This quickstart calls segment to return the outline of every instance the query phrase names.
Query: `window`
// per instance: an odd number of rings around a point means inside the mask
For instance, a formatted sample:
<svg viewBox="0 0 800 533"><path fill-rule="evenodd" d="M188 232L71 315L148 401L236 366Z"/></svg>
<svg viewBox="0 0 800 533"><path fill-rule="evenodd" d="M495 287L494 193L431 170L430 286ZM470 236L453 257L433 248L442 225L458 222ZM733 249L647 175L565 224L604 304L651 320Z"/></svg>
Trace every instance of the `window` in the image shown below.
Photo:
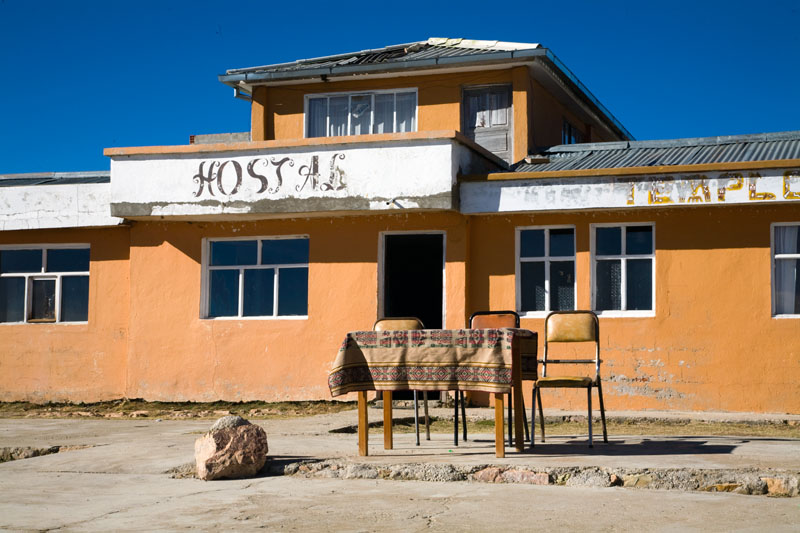
<svg viewBox="0 0 800 533"><path fill-rule="evenodd" d="M466 136L504 160L511 163L512 151L512 106L511 85L497 85L485 87L470 88L463 91L462 115L462 130Z"/></svg>
<svg viewBox="0 0 800 533"><path fill-rule="evenodd" d="M521 314L539 311L575 310L575 231L573 227L549 227L547 228L522 228L517 230L517 248L518 252L517 275L517 307Z"/></svg>
<svg viewBox="0 0 800 533"><path fill-rule="evenodd" d="M88 318L90 249L88 245L0 247L0 323L31 323L86 322Z"/></svg>
<svg viewBox="0 0 800 533"><path fill-rule="evenodd" d="M207 259L207 306L205 316L209 318L234 317L307 316L309 242L307 237L289 238L209 240Z"/></svg>
<svg viewBox="0 0 800 533"><path fill-rule="evenodd" d="M593 248L594 252L593 270L594 275L593 298L593 308L597 311L654 311L654 226L650 223L625 225L601 225L593 226L594 232Z"/></svg>
<svg viewBox="0 0 800 533"><path fill-rule="evenodd" d="M583 133L579 130L571 123L564 118L562 128L562 144L575 144L583 142Z"/></svg>
<svg viewBox="0 0 800 533"><path fill-rule="evenodd" d="M417 97L416 89L403 91L381 91L362 93L339 93L328 95L307 96L306 131L306 138L321 137L406 132L416 131L416 119Z"/></svg>
<svg viewBox="0 0 800 533"><path fill-rule="evenodd" d="M773 240L772 244L773 254L773 315L779 315L800 316L800 274L800 224L774 224L773 229Z"/></svg>

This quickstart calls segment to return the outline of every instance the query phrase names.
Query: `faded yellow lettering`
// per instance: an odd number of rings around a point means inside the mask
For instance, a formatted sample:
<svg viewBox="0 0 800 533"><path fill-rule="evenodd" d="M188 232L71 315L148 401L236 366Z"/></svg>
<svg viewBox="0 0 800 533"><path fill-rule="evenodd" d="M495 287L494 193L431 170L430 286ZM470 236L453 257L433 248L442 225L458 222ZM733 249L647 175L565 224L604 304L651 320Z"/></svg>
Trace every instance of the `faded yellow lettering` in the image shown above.
<svg viewBox="0 0 800 533"><path fill-rule="evenodd" d="M630 192L627 199L627 205L634 205L634 200L635 184L631 184Z"/></svg>
<svg viewBox="0 0 800 533"><path fill-rule="evenodd" d="M757 182L761 177L761 175L757 173L750 173L748 180L749 196L749 200L754 201L771 200L775 199L775 194L767 192L757 193Z"/></svg>
<svg viewBox="0 0 800 533"><path fill-rule="evenodd" d="M744 180L743 176L738 173L727 173L719 175L718 183L722 183L724 182L727 184L717 189L718 201L725 202L726 198L726 190L740 190L743 188Z"/></svg>
<svg viewBox="0 0 800 533"><path fill-rule="evenodd" d="M707 178L703 175L694 175L686 177L690 180L691 194L688 200L689 203L706 202L711 202L711 196L709 188L706 183ZM695 181L699 179L699 183Z"/></svg>
<svg viewBox="0 0 800 533"><path fill-rule="evenodd" d="M667 185L662 181L653 182L652 188L648 192L648 204L652 205L655 204L669 204L674 203L667 192L661 189Z"/></svg>
<svg viewBox="0 0 800 533"><path fill-rule="evenodd" d="M783 199L800 199L800 191L794 191L790 190L792 178L800 179L800 170L795 169L793 170L787 170L783 175Z"/></svg>

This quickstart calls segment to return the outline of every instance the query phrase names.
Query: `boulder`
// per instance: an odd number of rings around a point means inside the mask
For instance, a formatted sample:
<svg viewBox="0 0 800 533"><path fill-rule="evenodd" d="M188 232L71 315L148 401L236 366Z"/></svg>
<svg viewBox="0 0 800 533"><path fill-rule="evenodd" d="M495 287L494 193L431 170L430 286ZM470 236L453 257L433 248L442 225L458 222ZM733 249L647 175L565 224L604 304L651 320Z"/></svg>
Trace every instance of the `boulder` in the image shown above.
<svg viewBox="0 0 800 533"><path fill-rule="evenodd" d="M245 423L231 426L226 423L218 429L213 429L196 440L195 445L195 456L198 478L205 480L212 480L224 478L233 479L252 477L263 467L266 461L268 450L267 435L263 428L241 419ZM221 419L242 417L224 417Z"/></svg>

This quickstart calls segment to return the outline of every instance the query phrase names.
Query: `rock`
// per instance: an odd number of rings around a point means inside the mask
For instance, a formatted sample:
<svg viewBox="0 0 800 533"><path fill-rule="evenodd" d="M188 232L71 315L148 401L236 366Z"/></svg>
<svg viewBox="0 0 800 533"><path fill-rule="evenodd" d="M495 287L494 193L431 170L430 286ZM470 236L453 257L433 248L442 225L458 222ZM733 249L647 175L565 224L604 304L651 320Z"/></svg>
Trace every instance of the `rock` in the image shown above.
<svg viewBox="0 0 800 533"><path fill-rule="evenodd" d="M247 424L213 430L196 440L195 445L195 456L198 478L205 480L212 480L224 478L233 479L252 477L263 467L267 459L268 447L266 432L260 426L251 424L245 420Z"/></svg>
<svg viewBox="0 0 800 533"><path fill-rule="evenodd" d="M507 483L521 483L539 485L549 485L549 475L546 473L537 473L529 470L517 469L512 468L503 472L501 476L503 481Z"/></svg>
<svg viewBox="0 0 800 533"><path fill-rule="evenodd" d="M792 479L788 477L762 477L761 479L767 484L767 493L772 496L787 496L789 497L798 495L798 478Z"/></svg>
<svg viewBox="0 0 800 533"><path fill-rule="evenodd" d="M234 415L228 415L220 418L211 426L210 431L216 431L225 428L233 428L241 426L250 424L249 421L240 416Z"/></svg>
<svg viewBox="0 0 800 533"><path fill-rule="evenodd" d="M647 488L653 481L651 475L633 475L629 476L624 476L624 487L629 488L631 487L636 488Z"/></svg>
<svg viewBox="0 0 800 533"><path fill-rule="evenodd" d="M473 478L475 481L492 483L500 481L501 469L494 467L487 467L483 469L478 471L473 474Z"/></svg>

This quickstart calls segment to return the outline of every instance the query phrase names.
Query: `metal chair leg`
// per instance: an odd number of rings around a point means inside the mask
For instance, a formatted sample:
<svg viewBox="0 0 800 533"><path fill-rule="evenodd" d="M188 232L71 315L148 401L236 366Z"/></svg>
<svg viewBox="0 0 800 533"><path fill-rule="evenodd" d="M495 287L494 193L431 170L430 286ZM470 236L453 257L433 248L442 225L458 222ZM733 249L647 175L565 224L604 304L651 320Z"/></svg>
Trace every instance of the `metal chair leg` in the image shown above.
<svg viewBox="0 0 800 533"><path fill-rule="evenodd" d="M416 445L420 447L419 427L418 404L418 391L413 391L414 409L414 416L416 439Z"/></svg>
<svg viewBox="0 0 800 533"><path fill-rule="evenodd" d="M509 447L514 446L513 437L513 433L512 398L512 394L510 391L508 394L508 443Z"/></svg>
<svg viewBox="0 0 800 533"><path fill-rule="evenodd" d="M598 379L597 385L598 391L599 402L601 413L601 417L603 433L603 437L604 443L608 443L605 414L604 407L601 384Z"/></svg>
<svg viewBox="0 0 800 533"><path fill-rule="evenodd" d="M539 406L540 424L541 434L542 432L541 442L545 442L545 438L544 419L542 403L541 394L541 389L537 387L536 392Z"/></svg>
<svg viewBox="0 0 800 533"><path fill-rule="evenodd" d="M592 432L592 403L591 392L592 388L590 385L587 389L588 418L589 442L589 448L593 447Z"/></svg>
<svg viewBox="0 0 800 533"><path fill-rule="evenodd" d="M532 406L530 434L530 438L531 448L533 448L535 444L535 434L536 408L537 404L536 397L536 386L534 385L532 389Z"/></svg>
<svg viewBox="0 0 800 533"><path fill-rule="evenodd" d="M459 422L458 419L459 412L458 411L459 396L458 391L454 391L453 399L454 407L454 446L458 446L458 436L459 432L458 427Z"/></svg>
<svg viewBox="0 0 800 533"><path fill-rule="evenodd" d="M524 402L524 395L521 402L522 404L522 411L523 423L525 434L525 439L526 441L530 441L530 437L528 425L527 418L526 410Z"/></svg>
<svg viewBox="0 0 800 533"><path fill-rule="evenodd" d="M463 391L459 391L461 406L462 421L463 431L463 440L467 442L467 423L465 407L465 395Z"/></svg>
<svg viewBox="0 0 800 533"><path fill-rule="evenodd" d="M430 441L430 420L428 408L428 392L423 390L423 405L426 433L426 440Z"/></svg>

